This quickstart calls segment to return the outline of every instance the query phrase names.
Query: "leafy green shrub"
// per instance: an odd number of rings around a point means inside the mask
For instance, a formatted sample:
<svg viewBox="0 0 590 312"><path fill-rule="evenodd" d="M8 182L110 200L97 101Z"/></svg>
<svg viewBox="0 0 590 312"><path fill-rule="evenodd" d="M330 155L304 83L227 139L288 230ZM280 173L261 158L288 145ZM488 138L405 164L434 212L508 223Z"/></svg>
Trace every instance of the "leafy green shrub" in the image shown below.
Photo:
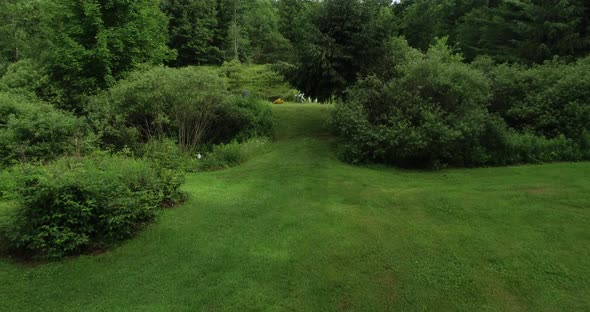
<svg viewBox="0 0 590 312"><path fill-rule="evenodd" d="M160 167L155 164L156 172L157 176L159 180L158 188L161 202L161 206L166 207L173 207L182 202L186 200L186 194L180 190L185 181L185 176L183 171Z"/></svg>
<svg viewBox="0 0 590 312"><path fill-rule="evenodd" d="M24 161L38 160L43 161L52 160L63 155L81 154L92 148L93 141L82 119L56 109L50 105L19 96L6 93L0 93L0 165L9 165L19 160Z"/></svg>
<svg viewBox="0 0 590 312"><path fill-rule="evenodd" d="M196 67L177 69L158 67L134 73L108 91L91 99L88 109L90 117L105 144L117 147L132 146L154 139L169 137L177 140L184 152L194 151L197 147L210 144L226 143L239 136L247 136L251 133L266 132L271 124L270 109L251 99L242 99L230 95L226 81L213 69Z"/></svg>
<svg viewBox="0 0 590 312"><path fill-rule="evenodd" d="M254 156L265 151L265 148L269 140L265 138L253 138L241 143L234 141L228 144L222 144L213 146L211 152L205 154L202 159L198 160L196 170L201 171L214 170L227 168L239 165L250 159Z"/></svg>
<svg viewBox="0 0 590 312"><path fill-rule="evenodd" d="M156 172L161 181L161 190L163 198L163 204L166 206L172 206L185 200L185 194L179 190L184 182L184 173L194 166L195 160L186 153L182 152L178 146L174 141L167 139L162 140L153 140L142 146L141 154L143 159L152 163L156 169Z"/></svg>
<svg viewBox="0 0 590 312"><path fill-rule="evenodd" d="M264 101L254 98L248 98L233 96L226 99L226 101L221 105L217 115L222 117L215 120L211 128L212 143L226 143L233 140L244 141L256 137L269 137L273 135L273 124L272 113L270 105Z"/></svg>
<svg viewBox="0 0 590 312"><path fill-rule="evenodd" d="M155 67L133 73L109 90L90 99L87 109L91 120L105 144L117 147L132 146L154 139L158 139L168 136L176 136L184 130L182 125L194 119L199 121L200 130L195 140L202 140L203 131L215 116L211 112L212 108L222 103L226 95L227 84L214 71L195 68L172 69L161 67Z"/></svg>
<svg viewBox="0 0 590 312"><path fill-rule="evenodd" d="M528 133L511 133L507 138L506 155L496 159L503 159L504 164L538 163L560 161L579 161L584 159L584 155L577 144L573 140L569 139L562 135L558 137L550 139L540 136Z"/></svg>
<svg viewBox="0 0 590 312"><path fill-rule="evenodd" d="M46 87L48 83L48 78L38 69L41 67L30 59L25 59L18 62L10 64L7 68L6 72L0 79L0 91L16 93L33 97L37 94L42 92Z"/></svg>
<svg viewBox="0 0 590 312"><path fill-rule="evenodd" d="M557 61L550 62L530 68L514 65L506 65L490 66L486 72L492 82L493 97L490 106L490 110L501 115L512 128L530 131L538 135L550 138L556 138L562 135L574 140L579 144L583 144L584 136L590 129L590 104L588 100L590 96L590 56L573 64L561 63Z"/></svg>
<svg viewBox="0 0 590 312"><path fill-rule="evenodd" d="M388 80L402 75L402 66L405 64L422 59L424 56L420 51L413 49L403 37L393 37L384 42L384 54L379 63L381 63L373 69L372 73L384 80Z"/></svg>
<svg viewBox="0 0 590 312"><path fill-rule="evenodd" d="M588 159L590 144L588 140L590 108L583 98L589 96L590 80L583 73L589 61L581 61L571 66L549 64L529 70L504 65L496 67L482 58L472 65L464 64L461 56L452 52L442 40L425 54L396 43L406 55L392 57L393 71L383 73L381 79L370 75L348 90L345 101L336 105L331 122L334 130L342 138L341 157L352 163L383 163L406 167L473 166L515 164ZM567 78L559 71L565 71L574 78Z"/></svg>
<svg viewBox="0 0 590 312"><path fill-rule="evenodd" d="M489 137L487 125L494 122L487 112L486 107L490 94L489 82L484 75L461 62L461 57L451 52L442 41L434 46L421 58L412 57L413 61L401 65L398 69L400 77L384 82L375 77L370 77L361 81L347 92L347 101L336 106L332 123L338 134L348 142L343 145L343 157L352 162L377 162L409 167L434 167L446 164L461 165L473 165L485 163L488 159L483 140Z"/></svg>
<svg viewBox="0 0 590 312"><path fill-rule="evenodd" d="M11 247L41 257L55 258L84 252L91 249L108 247L131 236L143 225L153 220L157 211L170 197L179 192L177 184L166 175L162 176L154 165L148 162L119 156L99 154L84 158L64 158L45 166L30 166L24 169L20 177L17 198L19 205L10 223L1 230Z"/></svg>
<svg viewBox="0 0 590 312"><path fill-rule="evenodd" d="M139 153L143 159L156 163L158 167L175 170L180 170L184 165L187 160L187 155L182 152L175 141L168 139L163 139L161 140L153 140L141 146Z"/></svg>

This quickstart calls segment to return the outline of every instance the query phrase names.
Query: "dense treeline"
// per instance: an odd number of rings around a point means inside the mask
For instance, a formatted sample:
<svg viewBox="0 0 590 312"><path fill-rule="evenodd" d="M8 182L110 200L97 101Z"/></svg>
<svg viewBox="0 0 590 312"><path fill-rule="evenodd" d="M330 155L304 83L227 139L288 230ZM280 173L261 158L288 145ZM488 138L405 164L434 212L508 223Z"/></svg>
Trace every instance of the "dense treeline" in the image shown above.
<svg viewBox="0 0 590 312"><path fill-rule="evenodd" d="M0 159L1 177L0 196L16 199L19 207L10 225L1 230L10 247L44 257L59 257L105 247L129 236L155 217L156 208L174 205L184 199L180 190L184 172L221 168L240 163L263 146L274 130L267 101L279 98L293 100L301 91L309 97L336 102L330 124L341 139L340 152L344 160L356 163L382 163L408 167L477 166L590 159L590 2L582 0L403 0L399 1L369 0L16 0L0 2Z"/></svg>
<svg viewBox="0 0 590 312"><path fill-rule="evenodd" d="M499 0L495 1L481 0L460 1L448 0L404 0L392 6L389 1L328 0L319 2L292 1L279 1L279 6L290 16L295 16L298 22L291 25L285 35L295 47L295 66L291 78L298 87L309 93L322 97L340 93L356 79L358 75L387 69L382 62L386 38L399 35L404 36L412 47L425 51L437 38L448 37L448 44L457 48L465 55L467 61L472 61L478 56L487 55L498 63L504 62L528 64L539 64L556 56L571 60L588 54L590 50L590 3L581 0L561 1L519 1Z"/></svg>
<svg viewBox="0 0 590 312"><path fill-rule="evenodd" d="M340 94L359 77L387 69L382 62L385 51L384 41L395 36L403 35L412 47L425 51L437 38L448 37L448 44L460 50L467 61L473 61L477 56L486 55L498 63L540 64L558 55L569 62L587 54L590 49L590 5L584 0L551 1L535 0L475 0L465 1L443 0L405 0L393 3L381 0L275 0L178 0L144 1L89 0L78 1L19 0L0 4L0 73L6 72L8 64L31 58L46 81L35 90L38 94L69 109L78 108L79 96L110 87L127 72L134 70L140 64L167 64L173 66L202 65L219 65L232 59L248 63L275 63L297 88L320 99Z"/></svg>

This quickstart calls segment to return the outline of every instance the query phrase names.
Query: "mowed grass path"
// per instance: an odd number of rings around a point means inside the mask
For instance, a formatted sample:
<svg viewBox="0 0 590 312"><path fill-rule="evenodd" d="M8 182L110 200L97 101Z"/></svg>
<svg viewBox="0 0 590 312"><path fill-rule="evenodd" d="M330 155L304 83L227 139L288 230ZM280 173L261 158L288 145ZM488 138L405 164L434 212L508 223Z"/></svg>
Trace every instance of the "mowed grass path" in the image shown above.
<svg viewBox="0 0 590 312"><path fill-rule="evenodd" d="M30 267L0 259L0 311L585 311L590 310L590 163L583 163L425 172L350 166L337 160L332 141L323 125L328 111L325 106L283 105L274 108L278 130L277 140L269 151L236 168L215 172L190 175L185 186L191 197L185 205L162 213L158 222L111 252Z"/></svg>

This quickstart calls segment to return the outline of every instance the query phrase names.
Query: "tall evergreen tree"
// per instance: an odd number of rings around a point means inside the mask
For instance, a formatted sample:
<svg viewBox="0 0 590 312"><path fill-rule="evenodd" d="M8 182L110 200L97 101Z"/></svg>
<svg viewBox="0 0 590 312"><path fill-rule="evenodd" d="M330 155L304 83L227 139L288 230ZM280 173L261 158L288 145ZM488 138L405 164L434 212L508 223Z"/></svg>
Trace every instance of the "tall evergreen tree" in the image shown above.
<svg viewBox="0 0 590 312"><path fill-rule="evenodd" d="M456 39L459 46L467 59L472 60L479 55L487 55L499 62L518 62L522 61L521 43L524 39L525 34L520 29L524 23L528 20L525 11L526 7L523 3L517 2L502 2L495 6L487 6L476 9L466 15L462 18L461 23L457 28L457 34Z"/></svg>
<svg viewBox="0 0 590 312"><path fill-rule="evenodd" d="M389 2L376 0L372 1L346 0L327 0L322 2L312 3L307 10L307 17L311 22L312 27L307 27L307 36L303 38L301 42L296 43L297 62L296 69L289 75L293 83L307 93L322 98L327 98L334 94L340 94L348 86L356 80L357 75L371 71L373 67L383 55L385 40L396 33L396 21Z"/></svg>
<svg viewBox="0 0 590 312"><path fill-rule="evenodd" d="M172 61L172 64L178 66L221 63L221 52L218 46L215 45L215 39L218 23L217 0L164 0L162 4L162 10L166 13L169 18L169 25L170 47L176 50L178 54L176 60Z"/></svg>
<svg viewBox="0 0 590 312"><path fill-rule="evenodd" d="M402 15L403 21L402 26L403 30L402 32L410 44L414 47L425 51L434 42L437 37L449 37L451 42L455 42L456 29L462 17L474 9L488 5L488 0L411 0L409 1L403 1L399 7L404 9L398 9Z"/></svg>
<svg viewBox="0 0 590 312"><path fill-rule="evenodd" d="M80 95L92 93L110 86L125 73L136 68L143 63L158 64L170 59L173 55L167 46L167 17L160 11L159 1L143 0L130 1L126 0L56 0L43 2L43 9L42 35L45 39L44 44L44 52L39 54L40 61L44 65L66 108L77 109L77 101Z"/></svg>
<svg viewBox="0 0 590 312"><path fill-rule="evenodd" d="M590 46L587 29L588 18L586 4L580 0L574 0L552 1L538 0L528 2L522 1L508 1L504 0L492 5L476 9L465 16L457 29L457 41L469 60L478 55L485 54L501 62L539 63L556 56L575 57L587 54Z"/></svg>
<svg viewBox="0 0 590 312"><path fill-rule="evenodd" d="M32 52L34 37L38 31L39 17L40 12L38 0L16 0L14 1L4 1L0 2L0 63L16 62L24 58L29 57Z"/></svg>
<svg viewBox="0 0 590 312"><path fill-rule="evenodd" d="M588 39L585 35L584 24L588 13L586 9L584 0L562 0L558 1L550 0L534 0L526 6L526 13L529 20L524 26L522 30L525 38L522 43L524 57L535 62L541 62L556 55L565 56L577 56L582 54L588 50L589 44Z"/></svg>

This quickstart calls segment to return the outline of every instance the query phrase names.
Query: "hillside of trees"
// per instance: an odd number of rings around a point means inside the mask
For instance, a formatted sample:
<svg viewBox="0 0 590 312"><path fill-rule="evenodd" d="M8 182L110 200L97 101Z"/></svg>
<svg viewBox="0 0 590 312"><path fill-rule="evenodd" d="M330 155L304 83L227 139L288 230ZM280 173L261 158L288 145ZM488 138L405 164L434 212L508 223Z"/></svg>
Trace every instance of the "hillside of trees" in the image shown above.
<svg viewBox="0 0 590 312"><path fill-rule="evenodd" d="M296 87L307 94L323 98L339 95L359 77L387 70L383 59L387 53L386 40L392 37L403 36L413 48L425 51L439 38L448 37L447 44L464 56L467 63L484 54L496 62L532 66L558 57L565 63L587 55L590 48L590 5L582 0L551 1L533 0L474 0L464 1L442 0L405 0L395 3L378 0L330 0L324 1L302 0L185 0L137 1L130 3L123 1L16 0L0 3L0 73L6 73L10 64L21 62L32 62L30 70L50 81L36 86L38 95L56 101L73 101L79 94L88 94L111 86L126 73L135 70L142 64L164 64L174 67L194 65L218 65L231 60L256 64L276 64ZM41 82L28 79L31 85Z"/></svg>

